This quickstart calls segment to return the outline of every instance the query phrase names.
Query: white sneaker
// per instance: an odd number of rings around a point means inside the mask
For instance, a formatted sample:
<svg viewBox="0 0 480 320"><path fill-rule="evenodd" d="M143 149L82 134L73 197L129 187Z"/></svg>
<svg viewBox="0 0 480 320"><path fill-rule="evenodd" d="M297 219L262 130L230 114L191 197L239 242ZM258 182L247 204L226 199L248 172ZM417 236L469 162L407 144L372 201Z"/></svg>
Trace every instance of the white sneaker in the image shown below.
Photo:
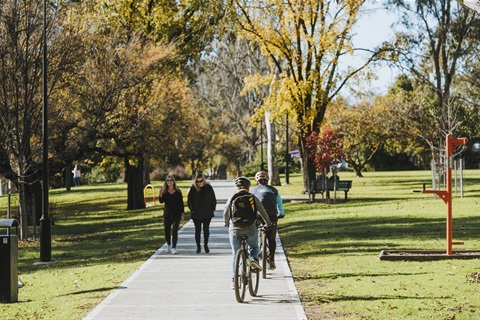
<svg viewBox="0 0 480 320"><path fill-rule="evenodd" d="M172 248L172 251L171 249L172 254L177 254L177 252L176 248Z"/></svg>
<svg viewBox="0 0 480 320"><path fill-rule="evenodd" d="M167 251L165 252L170 253L171 251L171 246L167 246Z"/></svg>

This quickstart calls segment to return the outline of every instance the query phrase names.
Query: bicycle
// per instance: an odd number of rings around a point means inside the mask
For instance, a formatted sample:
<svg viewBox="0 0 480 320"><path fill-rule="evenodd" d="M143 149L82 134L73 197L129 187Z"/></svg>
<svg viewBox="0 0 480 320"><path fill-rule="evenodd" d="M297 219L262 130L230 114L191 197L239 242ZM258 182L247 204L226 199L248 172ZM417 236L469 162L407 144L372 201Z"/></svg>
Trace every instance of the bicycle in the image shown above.
<svg viewBox="0 0 480 320"><path fill-rule="evenodd" d="M266 237L267 229L265 225L259 225L258 230L259 228L258 236L259 234L259 262L261 262L262 271L262 275L263 279L267 279L266 278L267 267L269 270L270 266L270 252L267 239Z"/></svg>
<svg viewBox="0 0 480 320"><path fill-rule="evenodd" d="M248 286L250 295L254 298L257 294L259 285L260 276L259 278L259 270L252 268L250 259L248 251L248 246L247 242L248 236L241 236L241 248L237 252L235 258L234 285L234 289L237 302L242 303L245 297L246 287Z"/></svg>

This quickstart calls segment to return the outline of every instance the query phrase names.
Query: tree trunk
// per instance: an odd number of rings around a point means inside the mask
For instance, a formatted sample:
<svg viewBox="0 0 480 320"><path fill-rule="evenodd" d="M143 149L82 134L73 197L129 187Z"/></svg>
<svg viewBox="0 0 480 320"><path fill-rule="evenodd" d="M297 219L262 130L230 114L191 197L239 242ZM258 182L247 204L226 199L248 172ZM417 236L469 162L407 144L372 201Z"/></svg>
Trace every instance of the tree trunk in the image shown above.
<svg viewBox="0 0 480 320"><path fill-rule="evenodd" d="M353 169L357 177L363 177L362 170L362 168L358 166L352 166Z"/></svg>
<svg viewBox="0 0 480 320"><path fill-rule="evenodd" d="M126 171L125 172L125 179L127 183L127 210L144 209L145 207L143 192L144 187L143 182L143 157L139 157L136 166L129 161L129 157L125 157L124 159Z"/></svg>
<svg viewBox="0 0 480 320"><path fill-rule="evenodd" d="M32 218L32 223L35 225L39 225L39 220L42 215L42 184L38 180L30 184L26 185L25 189L26 193L25 195L26 199L27 216Z"/></svg>
<svg viewBox="0 0 480 320"><path fill-rule="evenodd" d="M72 169L72 165L70 164L64 168L63 176L65 184L66 191L71 191L71 188L73 184Z"/></svg>
<svg viewBox="0 0 480 320"><path fill-rule="evenodd" d="M276 139L276 134L275 125L270 122L270 112L265 112L265 119L267 134L267 158L269 177L270 179L269 184L276 186L280 186L281 184L279 175L277 154L276 149L277 142Z"/></svg>
<svg viewBox="0 0 480 320"><path fill-rule="evenodd" d="M20 220L19 222L21 226L20 231L20 239L24 240L28 239L28 227L30 222L34 225L38 225L38 221L42 215L42 186L38 178L38 174L33 173L29 170L23 175L29 178L26 179L20 178L21 179L18 184L20 207Z"/></svg>
<svg viewBox="0 0 480 320"><path fill-rule="evenodd" d="M194 178L196 174L195 169L196 169L195 167L195 163L194 159L191 159L190 165L191 167L191 176L192 180Z"/></svg>
<svg viewBox="0 0 480 320"><path fill-rule="evenodd" d="M301 133L300 140L300 153L302 161L303 167L304 193L309 193L310 186L310 182L316 179L316 168L313 159L307 156L310 152L306 145L306 141L309 134L305 135L304 133Z"/></svg>
<svg viewBox="0 0 480 320"><path fill-rule="evenodd" d="M144 159L143 162L143 186L145 186L151 183L150 176L151 168L148 160Z"/></svg>
<svg viewBox="0 0 480 320"><path fill-rule="evenodd" d="M26 191L26 186L24 182L20 180L19 186L19 190L20 212L20 239L24 240L28 239L28 220L27 216Z"/></svg>

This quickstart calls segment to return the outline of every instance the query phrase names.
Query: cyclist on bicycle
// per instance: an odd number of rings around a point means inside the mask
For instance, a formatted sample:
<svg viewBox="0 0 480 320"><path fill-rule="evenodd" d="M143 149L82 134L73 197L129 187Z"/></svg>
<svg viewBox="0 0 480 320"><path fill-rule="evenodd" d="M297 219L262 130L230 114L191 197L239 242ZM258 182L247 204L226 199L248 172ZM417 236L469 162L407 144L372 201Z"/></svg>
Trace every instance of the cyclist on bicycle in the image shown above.
<svg viewBox="0 0 480 320"><path fill-rule="evenodd" d="M251 194L249 190L251 183L249 179L243 176L237 178L235 181L235 185L237 189L236 193L227 201L224 212L224 216L225 226L229 228L229 238L232 250L232 277L233 279L235 258L236 252L241 248L241 241L240 237L244 235L248 236L247 242L249 247L249 254L252 259L251 264L253 267L261 271L262 269L258 262L258 230L255 222L258 216L258 213L265 222L267 226L271 227L271 222L266 211L258 198ZM236 199L241 197L250 197L250 199L254 199L253 212L254 214L253 219L246 221L240 226L235 222L234 215L236 211L235 205Z"/></svg>
<svg viewBox="0 0 480 320"><path fill-rule="evenodd" d="M270 270L274 270L276 268L275 261L276 240L277 226L277 222L279 218L283 218L284 214L284 209L282 199L278 191L275 187L268 185L269 177L267 171L260 171L256 173L255 178L257 185L251 191L261 202L268 214L274 226L266 230L266 237L268 242L268 246L270 250L270 256L268 257L270 266Z"/></svg>

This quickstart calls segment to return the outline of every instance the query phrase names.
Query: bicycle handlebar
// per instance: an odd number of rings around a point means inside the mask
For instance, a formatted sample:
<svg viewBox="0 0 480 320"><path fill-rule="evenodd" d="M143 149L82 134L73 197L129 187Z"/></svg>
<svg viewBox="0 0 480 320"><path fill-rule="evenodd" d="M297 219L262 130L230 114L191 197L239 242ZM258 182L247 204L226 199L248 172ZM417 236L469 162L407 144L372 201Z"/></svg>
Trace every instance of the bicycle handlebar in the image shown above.
<svg viewBox="0 0 480 320"><path fill-rule="evenodd" d="M271 224L272 225L268 226L263 223L259 225L258 224L258 229L262 231L268 230L275 226L276 225L275 223L271 223Z"/></svg>

